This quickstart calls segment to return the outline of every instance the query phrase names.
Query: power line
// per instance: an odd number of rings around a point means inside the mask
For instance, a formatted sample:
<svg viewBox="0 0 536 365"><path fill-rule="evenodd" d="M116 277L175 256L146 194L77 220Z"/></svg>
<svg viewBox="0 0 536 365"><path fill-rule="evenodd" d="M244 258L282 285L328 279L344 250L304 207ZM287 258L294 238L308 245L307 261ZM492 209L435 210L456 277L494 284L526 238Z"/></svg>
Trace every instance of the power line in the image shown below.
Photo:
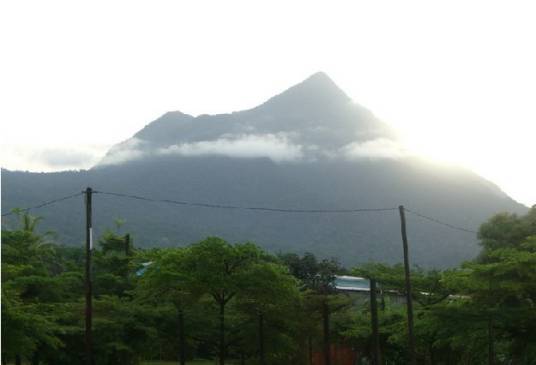
<svg viewBox="0 0 536 365"><path fill-rule="evenodd" d="M329 214L334 213L349 213L372 212L382 212L399 210L396 208L364 208L342 209L290 209L252 206L245 206L218 204L195 202L167 199L156 199L143 196L113 192L99 191L93 191L93 194L99 194L149 202L164 203L176 205L207 208L222 209L257 211L292 213L314 213L318 214L325 213ZM478 232L444 222L440 220L417 212L409 209L405 208L406 212L427 220L447 227L456 230L468 233L477 234ZM41 203L35 206L22 209L18 211L27 212L33 209L37 209L73 198L85 194L83 192L73 194ZM3 217L16 214L16 210L0 215Z"/></svg>
<svg viewBox="0 0 536 365"><path fill-rule="evenodd" d="M405 209L406 211L414 215L433 222L450 228L453 229L469 233L477 234L479 232L468 229L450 224L439 220L435 218L424 215L406 208Z"/></svg>
<svg viewBox="0 0 536 365"><path fill-rule="evenodd" d="M63 201L82 195L85 192L80 192L78 193L59 198L53 200L47 201L35 206L22 209L18 209L18 211L27 212L33 209L37 209L50 205ZM10 211L12 212L2 214L1 216L3 217L11 215L17 214L17 211Z"/></svg>
<svg viewBox="0 0 536 365"><path fill-rule="evenodd" d="M267 207L245 206L229 205L205 203L194 202L164 199L155 199L142 196L112 192L97 191L93 191L94 194L100 194L125 198L152 202L165 203L184 206L189 206L209 208L224 209L242 210L275 212L296 213L346 213L369 212L374 212L393 211L399 208L368 208L346 209L294 209L272 208Z"/></svg>

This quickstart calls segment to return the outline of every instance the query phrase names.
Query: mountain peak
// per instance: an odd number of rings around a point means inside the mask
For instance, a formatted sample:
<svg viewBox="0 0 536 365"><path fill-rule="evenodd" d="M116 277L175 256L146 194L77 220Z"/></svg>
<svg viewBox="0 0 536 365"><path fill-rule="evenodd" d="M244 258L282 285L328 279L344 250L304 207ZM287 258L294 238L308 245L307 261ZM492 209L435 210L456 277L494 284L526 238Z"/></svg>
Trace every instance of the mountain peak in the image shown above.
<svg viewBox="0 0 536 365"><path fill-rule="evenodd" d="M150 141L163 141L168 140L176 133L180 132L183 126L195 118L191 115L185 114L179 111L169 111L147 125L135 134L134 137Z"/></svg>
<svg viewBox="0 0 536 365"><path fill-rule="evenodd" d="M279 94L273 97L259 107L280 107L286 111L290 108L301 108L305 107L312 108L324 108L328 106L338 106L347 103L350 99L335 83L326 73L321 71L313 74L301 82L291 87Z"/></svg>
<svg viewBox="0 0 536 365"><path fill-rule="evenodd" d="M326 73L322 71L318 71L310 76L302 82L321 82L334 84L333 80Z"/></svg>
<svg viewBox="0 0 536 365"><path fill-rule="evenodd" d="M134 135L135 138L149 142L153 145L168 146L184 143L195 143L201 141L229 140L231 136L256 135L260 134L273 135L283 134L300 146L317 146L314 148L337 149L352 142L380 138L394 138L394 133L367 110L354 103L350 99L332 80L325 72L316 72L304 80L270 99L264 103L251 109L230 114L192 116L176 111L167 113L151 123Z"/></svg>
<svg viewBox="0 0 536 365"><path fill-rule="evenodd" d="M338 86L325 72L320 71L313 74L307 78L303 81L288 89L285 93L291 91L296 92L298 91L304 93L311 94L313 93L319 96L334 98L335 97L340 99L344 101L348 101L349 97Z"/></svg>

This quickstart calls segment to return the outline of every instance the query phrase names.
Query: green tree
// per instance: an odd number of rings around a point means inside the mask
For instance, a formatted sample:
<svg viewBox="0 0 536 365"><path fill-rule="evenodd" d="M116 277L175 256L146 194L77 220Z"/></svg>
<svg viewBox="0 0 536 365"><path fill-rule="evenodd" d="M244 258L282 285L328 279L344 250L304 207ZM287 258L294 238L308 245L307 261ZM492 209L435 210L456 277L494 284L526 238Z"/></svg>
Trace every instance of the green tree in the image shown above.
<svg viewBox="0 0 536 365"><path fill-rule="evenodd" d="M302 304L297 280L290 275L287 268L277 263L262 261L252 265L245 274L242 283L243 289L237 299L239 309L245 318L245 322L254 325L245 326L242 337L243 341L239 344L242 351L247 347L256 349L260 364L290 362L289 354L296 350L293 346L292 334L296 326L295 319ZM256 334L249 335L246 330L256 325L257 323ZM256 338L257 342L252 346L250 340Z"/></svg>
<svg viewBox="0 0 536 365"><path fill-rule="evenodd" d="M186 348L185 313L192 309L201 294L199 287L194 284L192 274L187 270L186 266L189 249L185 248L172 248L155 251L151 256L151 261L145 263L147 268L140 277L136 291L137 298L142 301L155 304L172 303L176 311L178 320L179 356L180 364L184 365L186 361Z"/></svg>
<svg viewBox="0 0 536 365"><path fill-rule="evenodd" d="M95 296L106 295L116 295L121 296L125 295L128 291L133 289L132 277L133 271L132 266L135 252L132 247L132 241L129 239L130 235L119 235L107 229L99 240L100 250L93 250L93 272L94 292Z"/></svg>
<svg viewBox="0 0 536 365"><path fill-rule="evenodd" d="M224 365L228 344L226 338L225 309L232 299L244 290L243 284L252 265L260 260L262 252L253 244L249 243L232 245L222 239L215 237L210 237L189 247L188 253L184 258L185 269L190 273L193 285L201 292L207 293L218 307L219 315L219 323L218 356L220 365Z"/></svg>
<svg viewBox="0 0 536 365"><path fill-rule="evenodd" d="M61 328L56 322L58 305L61 301L71 298L69 292L77 280L76 276L65 273L58 273L58 267L62 265L57 259L53 245L35 232L38 219L25 214L20 214L21 228L14 231L2 230L2 327L3 331L2 342L2 352L4 356L14 358L19 362L22 356L31 359L33 363L38 363L43 349L50 348L55 350L62 345L59 335Z"/></svg>
<svg viewBox="0 0 536 365"><path fill-rule="evenodd" d="M331 361L330 346L331 342L330 317L332 313L348 307L350 303L345 296L339 295L335 289L334 284L335 275L345 272L336 259L324 259L319 262L312 253L306 253L301 257L295 254L280 255L280 259L288 266L291 273L300 280L302 289L304 292L305 307L311 316L310 318L315 318L315 313L320 313L322 333L322 346L325 364L329 365ZM309 347L309 358L312 354L312 344L313 340L310 336L307 340ZM314 333L314 329L310 328L309 334Z"/></svg>

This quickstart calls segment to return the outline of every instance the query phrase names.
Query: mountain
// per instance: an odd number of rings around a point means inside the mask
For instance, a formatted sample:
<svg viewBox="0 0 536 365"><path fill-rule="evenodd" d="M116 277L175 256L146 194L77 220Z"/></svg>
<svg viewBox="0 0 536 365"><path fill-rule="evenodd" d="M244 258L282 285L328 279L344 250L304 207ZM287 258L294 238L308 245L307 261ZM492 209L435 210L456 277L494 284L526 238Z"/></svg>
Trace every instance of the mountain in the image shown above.
<svg viewBox="0 0 536 365"><path fill-rule="evenodd" d="M80 191L88 185L99 191L139 195L153 198L214 204L292 209L318 209L395 208L402 204L410 209L451 224L474 230L491 215L503 211L524 213L527 208L512 200L495 185L463 168L435 164L408 154L398 142L396 133L365 108L354 102L324 73L318 73L252 109L228 114L191 116L177 111L169 112L146 126L130 138L112 147L101 161L90 170L77 172L35 173L2 170L2 210L33 205L42 201ZM398 210L348 213L297 213L182 206L95 194L94 199L94 224L97 235L107 227L113 227L115 218L127 219L121 230L132 232L136 244L143 247L183 245L214 234L231 241L253 241L272 251L313 252L323 257L336 256L346 265L373 260L400 263L402 253ZM408 213L408 230L412 262L420 265L443 267L457 264L476 255L478 251L476 235L437 224ZM73 245L82 243L84 223L83 198L79 197L35 211L44 217L43 228L55 230L60 241ZM13 217L2 221L4 226L14 225Z"/></svg>
<svg viewBox="0 0 536 365"><path fill-rule="evenodd" d="M301 83L272 98L263 104L250 110L219 115L202 115L196 118L178 111L168 112L142 129L131 138L112 148L100 164L102 166L150 156L172 154L183 156L214 155L226 155L232 157L266 157L276 161L309 160L351 152L340 149L356 147L358 142L373 141L380 144L385 143L385 138L392 139L395 135L386 125L376 119L371 112L356 104L324 73L316 73Z"/></svg>

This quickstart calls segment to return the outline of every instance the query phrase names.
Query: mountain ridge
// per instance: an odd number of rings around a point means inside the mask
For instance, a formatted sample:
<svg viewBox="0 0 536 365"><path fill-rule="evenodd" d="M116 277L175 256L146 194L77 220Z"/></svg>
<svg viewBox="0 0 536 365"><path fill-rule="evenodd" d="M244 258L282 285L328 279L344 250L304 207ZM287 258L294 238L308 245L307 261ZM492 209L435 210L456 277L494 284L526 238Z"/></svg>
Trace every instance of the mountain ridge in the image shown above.
<svg viewBox="0 0 536 365"><path fill-rule="evenodd" d="M326 157L339 153L341 149L354 147L348 145L354 142L381 139L380 143L393 145L397 137L393 129L378 119L367 109L354 102L323 72L318 72L300 83L289 88L259 105L250 109L230 113L211 115L203 114L196 117L178 111L166 113L144 127L131 138L113 147L106 155L101 164L109 164L115 161L124 162L123 155L131 155L137 158L144 154L140 149L151 155L159 154L162 149L170 146L212 141L220 141L228 147L229 143L239 143L246 144L252 141L239 141L245 139L264 141L269 149L271 141L274 148L295 150L300 148L299 154L315 159ZM114 159L113 153L118 153L118 157Z"/></svg>
<svg viewBox="0 0 536 365"><path fill-rule="evenodd" d="M46 174L2 171L2 207L7 210L26 206L90 186L98 190L166 199L226 205L305 209L341 209L397 207L402 204L416 211L454 225L474 230L493 214L504 211L523 213L528 209L510 198L495 185L466 169L436 165L406 154L399 144L395 132L365 108L354 102L323 73L318 73L252 109L226 114L192 116L178 111L166 113L147 125L128 139L112 147L101 162L89 170ZM221 236L231 241L255 241L271 251L313 252L322 257L338 256L345 265L369 261L399 262L401 255L398 215L393 213L341 214L298 214L259 212L159 205L98 195L94 201L96 234L113 225L113 219L120 217L127 221L124 227L141 247L182 245L202 239L208 235ZM477 237L413 217L407 217L413 262L422 266L441 267L456 265L478 254ZM61 205L47 207L43 228L57 230L60 242L77 245L83 238L83 216L82 201L67 201ZM3 226L14 226L14 220L2 218Z"/></svg>

